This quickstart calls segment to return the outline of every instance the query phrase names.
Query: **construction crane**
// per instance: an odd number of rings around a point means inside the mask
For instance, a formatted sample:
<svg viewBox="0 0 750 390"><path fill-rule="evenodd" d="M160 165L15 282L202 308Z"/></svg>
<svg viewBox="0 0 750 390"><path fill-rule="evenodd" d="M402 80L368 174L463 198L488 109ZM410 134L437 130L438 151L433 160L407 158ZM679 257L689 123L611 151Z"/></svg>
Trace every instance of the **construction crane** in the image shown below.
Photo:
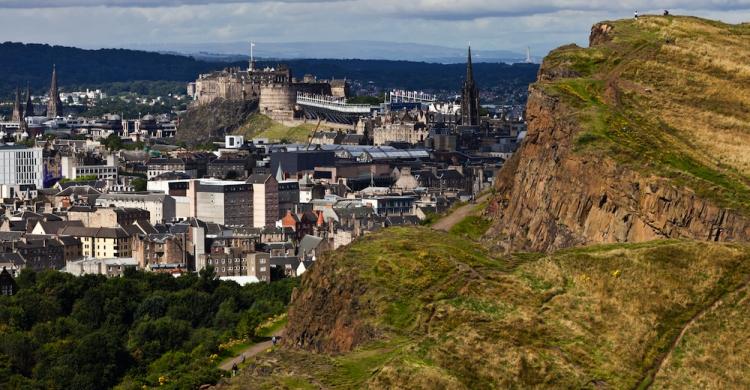
<svg viewBox="0 0 750 390"><path fill-rule="evenodd" d="M322 118L323 117L319 117L318 120L317 124L312 133L308 141L307 148L306 146L305 150L309 150L309 148L311 145L312 141L314 138L321 124Z"/></svg>

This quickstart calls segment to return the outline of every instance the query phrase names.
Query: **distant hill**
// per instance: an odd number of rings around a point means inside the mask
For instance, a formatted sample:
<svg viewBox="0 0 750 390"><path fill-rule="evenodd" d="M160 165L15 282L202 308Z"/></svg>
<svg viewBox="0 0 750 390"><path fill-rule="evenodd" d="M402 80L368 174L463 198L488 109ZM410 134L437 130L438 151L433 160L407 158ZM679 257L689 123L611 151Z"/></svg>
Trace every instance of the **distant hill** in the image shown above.
<svg viewBox="0 0 750 390"><path fill-rule="evenodd" d="M266 58L285 59L325 58L330 59L370 59L399 61L403 60L442 63L460 63L466 60L466 48L445 47L445 46L404 42L392 42L365 40L353 40L349 41L319 42L257 42L255 55ZM131 49L165 52L177 52L201 58L208 55L212 57L247 55L249 48L249 42L240 42L135 44L124 46ZM475 62L522 62L525 58L525 54L506 50L485 50L474 46Z"/></svg>
<svg viewBox="0 0 750 390"><path fill-rule="evenodd" d="M464 63L450 64L442 64L422 62L380 60L301 59L299 60L286 60L282 62L290 65L295 75L301 76L307 73L314 74L320 78L347 78L364 82L372 81L379 86L387 88L396 87L410 89L436 89L459 90L466 73L466 67ZM474 63L475 77L482 89L509 83L516 86L521 85L525 86L535 81L539 66L536 64ZM278 62L265 62L272 65Z"/></svg>
<svg viewBox="0 0 750 390"><path fill-rule="evenodd" d="M28 81L34 93L43 93L48 88L52 65L57 65L60 85L65 88L137 81L170 81L187 82L195 79L199 73L231 66L247 67L245 61L229 63L225 61L201 61L187 56L121 49L109 49L87 50L70 47L5 42L0 45L0 75L0 97L9 98L15 86L24 87ZM340 59L322 60L296 59L279 61L260 61L258 66L275 66L280 62L291 65L295 75L314 74L321 78L335 77L374 82L380 86L416 89L439 88L458 88L466 71L462 64L439 64L420 62L375 60L352 60ZM498 63L481 63L475 65L475 74L481 86L494 86L510 81L514 84L524 85L534 81L538 66L534 64L524 64L510 65Z"/></svg>
<svg viewBox="0 0 750 390"><path fill-rule="evenodd" d="M85 50L71 47L5 42L0 45L0 75L0 96L9 96L10 92L17 86L25 88L27 81L35 93L40 93L48 89L53 63L57 66L60 85L65 86L89 85L140 80L188 81L195 78L197 74L222 67L222 64L199 61L189 57L120 49Z"/></svg>

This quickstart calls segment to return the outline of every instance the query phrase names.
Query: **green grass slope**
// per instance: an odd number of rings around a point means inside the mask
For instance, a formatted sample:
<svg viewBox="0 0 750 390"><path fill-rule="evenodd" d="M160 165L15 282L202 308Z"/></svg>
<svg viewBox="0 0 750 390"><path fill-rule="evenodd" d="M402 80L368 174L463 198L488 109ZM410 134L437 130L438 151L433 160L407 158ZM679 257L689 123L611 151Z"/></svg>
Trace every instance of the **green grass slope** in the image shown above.
<svg viewBox="0 0 750 390"><path fill-rule="evenodd" d="M315 353L296 348L283 348L256 358L240 376L224 386L233 388L333 388L431 388L462 389L551 387L558 388L633 388L650 385L656 375L656 384L673 383L668 375L693 376L686 384L705 383L714 388L733 386L738 375L748 370L748 352L739 345L728 347L717 340L702 349L702 341L721 334L723 339L747 339L748 331L742 326L728 327L720 318L718 301L744 302L742 289L750 275L750 248L745 246L684 241L660 241L635 244L598 246L558 252L550 255L520 254L499 258L461 234L440 233L426 228L394 228L375 233L325 257L304 279L289 316L287 346L303 340L303 346L323 349L340 342L343 328L367 327L369 337L359 338L351 350L336 354ZM337 291L336 299L349 301L354 312L339 311L330 325L306 323L304 312L320 322L328 321L326 311L342 302L309 300L304 292L321 288ZM730 349L734 354L734 374L712 374L721 362L706 364ZM664 358L678 339L679 352ZM315 329L314 344L305 344Z"/></svg>
<svg viewBox="0 0 750 390"><path fill-rule="evenodd" d="M304 143L308 142L309 138L312 134L316 125L315 123L305 123L300 125L289 127L273 120L267 116L259 113L256 113L249 117L246 123L241 127L234 131L234 135L243 135L246 139L259 138L267 138L271 140Z"/></svg>
<svg viewBox="0 0 750 390"><path fill-rule="evenodd" d="M750 211L750 64L750 24L733 25L690 17L673 17L650 16L632 20L623 20L599 23L592 32L593 41L591 48L581 48L574 45L565 46L550 53L542 66L541 79L535 86L554 96L559 97L572 108L583 129L576 137L577 152L612 157L620 164L645 173L670 178L677 184L691 188L701 197L712 200L723 207Z"/></svg>

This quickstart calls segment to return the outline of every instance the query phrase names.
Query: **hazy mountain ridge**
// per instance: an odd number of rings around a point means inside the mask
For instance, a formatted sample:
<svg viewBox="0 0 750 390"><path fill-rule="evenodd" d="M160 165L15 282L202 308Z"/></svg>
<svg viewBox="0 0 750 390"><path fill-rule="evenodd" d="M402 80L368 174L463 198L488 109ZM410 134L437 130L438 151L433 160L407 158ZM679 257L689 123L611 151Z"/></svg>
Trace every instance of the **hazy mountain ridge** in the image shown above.
<svg viewBox="0 0 750 390"><path fill-rule="evenodd" d="M188 82L196 79L199 74L232 66L247 67L247 61L229 63L200 61L187 56L121 49L109 49L87 50L77 48L39 44L25 44L8 42L0 44L0 71L4 75L0 81L0 96L10 97L16 87L24 88L28 82L34 93L41 94L47 90L53 64L57 65L59 82L64 91L73 87L101 85L107 83L141 81L163 81ZM459 89L465 73L465 64L442 64L408 61L327 59L291 59L287 60L259 60L258 66L276 66L280 63L289 64L295 75L314 74L321 78L347 78L364 82L372 81L381 87L390 88L395 87L413 89ZM478 63L475 67L476 77L481 86L486 88L502 85L513 87L525 86L534 80L538 68L537 64Z"/></svg>
<svg viewBox="0 0 750 390"><path fill-rule="evenodd" d="M254 53L256 58L277 59L366 59L404 61L402 60L441 63L464 63L466 58L466 48L457 48L425 44L363 40L326 42L257 42ZM140 50L181 53L199 58L208 58L235 57L239 55L249 57L249 42L225 42L223 43L196 43L186 44L174 43L152 44L131 44L124 47ZM507 50L483 50L474 46L473 50L475 62L503 62L510 63L523 62L526 58L526 54Z"/></svg>

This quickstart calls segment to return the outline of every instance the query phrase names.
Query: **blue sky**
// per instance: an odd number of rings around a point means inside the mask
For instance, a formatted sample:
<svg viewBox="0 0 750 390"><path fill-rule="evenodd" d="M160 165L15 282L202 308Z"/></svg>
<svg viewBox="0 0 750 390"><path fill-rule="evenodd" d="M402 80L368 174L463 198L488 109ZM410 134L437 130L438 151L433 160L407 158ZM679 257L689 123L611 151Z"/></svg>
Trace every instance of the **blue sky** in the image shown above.
<svg viewBox="0 0 750 390"><path fill-rule="evenodd" d="M195 42L202 43L256 40L262 42L367 40L425 43L460 48L469 43L480 49L505 49L521 51L528 45L535 54L541 54L557 46L573 42L586 45L589 27L597 21L631 16L637 8L641 13L657 12L667 7L674 13L695 15L735 23L750 20L750 0L736 1L689 1L509 0L335 0L325 1L289 0L285 1L195 0L0 0L0 36L2 40L48 43L87 47L117 47L137 44L182 43Z"/></svg>

